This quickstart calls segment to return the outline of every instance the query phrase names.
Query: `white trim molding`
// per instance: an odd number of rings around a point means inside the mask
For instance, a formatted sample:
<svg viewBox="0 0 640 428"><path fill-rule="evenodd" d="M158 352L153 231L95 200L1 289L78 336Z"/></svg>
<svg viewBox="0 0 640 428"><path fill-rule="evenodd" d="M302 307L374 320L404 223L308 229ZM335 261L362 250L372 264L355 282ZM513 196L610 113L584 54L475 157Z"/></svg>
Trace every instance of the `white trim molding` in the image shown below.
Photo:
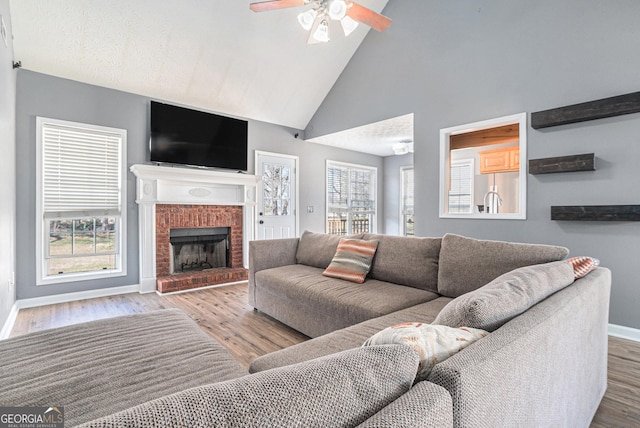
<svg viewBox="0 0 640 428"><path fill-rule="evenodd" d="M37 144L36 157L36 194L37 198L36 211L36 286L44 285L120 277L127 276L127 231L127 130L82 123L72 122L37 116L36 121L36 140ZM115 233L115 266L109 269L53 274L49 274L49 222L55 220L100 217L117 218ZM47 170L57 178L61 168L57 161L48 162L48 158L57 159L66 154L77 154L77 150L61 145L60 141L66 143L95 139L101 143L107 159L100 158L94 160L109 164L114 163L118 166L112 171L97 174L97 182L111 188L104 192L114 192L117 196L108 199L106 206L103 197L101 203L92 204L82 195L91 191L84 190L85 182L74 178L86 173L85 166L80 162L64 165L69 171L63 171L65 185L60 187L58 178L54 180L47 180ZM50 204L45 195L63 195L61 200L54 198L55 203ZM117 169L117 180L110 176ZM84 202L77 204L73 201L78 199ZM87 160L81 156L83 162ZM51 131L54 135L48 136Z"/></svg>
<svg viewBox="0 0 640 428"><path fill-rule="evenodd" d="M124 286L77 292L69 293L47 296L17 300L16 303L17 309L23 309L76 301L88 299L118 295L132 293L141 292L140 285L136 284L134 285Z"/></svg>
<svg viewBox="0 0 640 428"><path fill-rule="evenodd" d="M8 338L14 326L19 310L55 304L64 303L88 299L133 293L141 292L139 283L134 285L116 287L62 294L17 300L14 304L8 318L0 332L0 340Z"/></svg>
<svg viewBox="0 0 640 428"><path fill-rule="evenodd" d="M130 167L131 172L136 176L137 186L136 201L139 211L139 264L140 274L139 281L141 293L156 291L156 261L155 210L156 204L234 205L243 207L243 252L244 266L248 267L248 242L254 239L254 210L257 184L260 178L253 175L210 170L137 164Z"/></svg>
<svg viewBox="0 0 640 428"><path fill-rule="evenodd" d="M10 311L9 315L3 326L2 330L0 330L0 340L3 340L9 338L11 332L14 326L17 316L19 309L16 301L12 307Z"/></svg>
<svg viewBox="0 0 640 428"><path fill-rule="evenodd" d="M613 324L609 324L608 328L608 332L609 336L611 336L629 340L640 342L640 329L637 329Z"/></svg>
<svg viewBox="0 0 640 428"><path fill-rule="evenodd" d="M527 210L526 206L527 200L527 113L525 112L508 116L440 129L439 194L439 218L485 219L504 219L525 220ZM519 131L520 162L519 169L518 200L518 212L514 213L481 214L476 212L468 213L448 213L449 172L450 160L450 136L458 134L488 129L511 124L518 125Z"/></svg>

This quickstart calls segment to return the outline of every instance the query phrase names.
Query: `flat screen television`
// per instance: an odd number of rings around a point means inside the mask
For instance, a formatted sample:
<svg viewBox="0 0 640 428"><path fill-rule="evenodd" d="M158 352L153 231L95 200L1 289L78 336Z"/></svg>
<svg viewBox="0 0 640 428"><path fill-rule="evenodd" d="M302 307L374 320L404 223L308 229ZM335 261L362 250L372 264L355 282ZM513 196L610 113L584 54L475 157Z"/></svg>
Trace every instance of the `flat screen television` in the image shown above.
<svg viewBox="0 0 640 428"><path fill-rule="evenodd" d="M247 171L248 153L248 126L247 121L162 103L151 101L150 116L150 161L154 162L229 169Z"/></svg>

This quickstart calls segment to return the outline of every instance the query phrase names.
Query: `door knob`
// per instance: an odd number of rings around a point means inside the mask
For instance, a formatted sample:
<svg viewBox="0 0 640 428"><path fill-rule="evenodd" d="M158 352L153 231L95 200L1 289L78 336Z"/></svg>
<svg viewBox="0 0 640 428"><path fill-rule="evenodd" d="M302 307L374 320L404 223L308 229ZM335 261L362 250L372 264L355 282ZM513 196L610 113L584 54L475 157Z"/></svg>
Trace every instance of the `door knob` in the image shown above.
<svg viewBox="0 0 640 428"><path fill-rule="evenodd" d="M261 220L260 219L259 224L264 224L264 222L265 221Z"/></svg>

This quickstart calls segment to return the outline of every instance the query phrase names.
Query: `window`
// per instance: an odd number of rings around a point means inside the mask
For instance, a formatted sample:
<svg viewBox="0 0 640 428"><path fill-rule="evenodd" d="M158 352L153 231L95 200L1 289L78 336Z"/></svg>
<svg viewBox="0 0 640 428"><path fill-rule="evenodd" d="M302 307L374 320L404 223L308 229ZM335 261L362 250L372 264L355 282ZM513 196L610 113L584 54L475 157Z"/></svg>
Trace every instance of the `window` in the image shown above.
<svg viewBox="0 0 640 428"><path fill-rule="evenodd" d="M527 182L527 112L440 129L440 161L439 214L440 218L509 219L526 220ZM464 186L468 179L453 183L459 179L452 175L460 173L466 178L467 167L454 165L454 161L468 159L474 159L473 183L469 190L457 186ZM494 153L492 149L501 149Z"/></svg>
<svg viewBox="0 0 640 428"><path fill-rule="evenodd" d="M123 243L126 208L126 184L125 165L126 130L115 129L37 117L38 170L38 216L37 281L38 285L126 275L126 268Z"/></svg>
<svg viewBox="0 0 640 428"><path fill-rule="evenodd" d="M377 168L327 161L327 233L344 235L345 234L375 232L376 228L376 190Z"/></svg>
<svg viewBox="0 0 640 428"><path fill-rule="evenodd" d="M291 187L291 170L289 166L285 165L278 165L264 162L263 167L262 181L263 189L263 208L262 215L269 216L286 216L290 215Z"/></svg>
<svg viewBox="0 0 640 428"><path fill-rule="evenodd" d="M401 225L402 228L401 233L405 236L415 236L414 227L414 167L403 167L401 170Z"/></svg>

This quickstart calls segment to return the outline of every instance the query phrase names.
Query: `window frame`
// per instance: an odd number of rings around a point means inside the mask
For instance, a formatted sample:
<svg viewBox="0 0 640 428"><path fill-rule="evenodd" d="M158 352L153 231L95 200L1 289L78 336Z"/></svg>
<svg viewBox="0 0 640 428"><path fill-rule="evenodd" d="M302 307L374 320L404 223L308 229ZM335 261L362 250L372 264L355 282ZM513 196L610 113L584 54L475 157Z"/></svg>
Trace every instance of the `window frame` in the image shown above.
<svg viewBox="0 0 640 428"><path fill-rule="evenodd" d="M514 220L526 220L527 216L527 112L507 116L446 128L440 129L440 145L439 218L447 218L493 220L501 219ZM518 126L520 157L518 197L518 212L490 214L485 213L457 214L447 212L447 194L449 186L450 144L451 137L458 134L490 129L512 124Z"/></svg>
<svg viewBox="0 0 640 428"><path fill-rule="evenodd" d="M126 237L127 217L127 130L102 126L43 117L37 116L36 121L36 255L35 259L36 267L36 286L47 285L119 277L127 275ZM43 129L46 124L77 128L83 130L118 134L120 138L119 159L119 213L111 213L103 215L79 215L76 211L68 216L60 215L54 218L45 215L44 202L44 152ZM48 275L49 245L48 246L50 221L58 219L63 220L90 218L111 217L116 218L115 250L116 268L84 272L72 272L54 275ZM78 259L87 255L78 255Z"/></svg>
<svg viewBox="0 0 640 428"><path fill-rule="evenodd" d="M400 202L399 204L400 210L399 214L400 232L402 236L415 236L415 170L414 166L405 166L400 168L400 185L401 189L400 196ZM405 176L410 170L413 176L412 178L414 194L412 200L413 198L414 204L410 207L411 214L407 213L409 212L408 205L405 204L407 191L405 183ZM408 215L413 215L414 219L414 235L407 235L407 222L405 218Z"/></svg>
<svg viewBox="0 0 640 428"><path fill-rule="evenodd" d="M369 171L372 175L372 189L369 190L374 199L374 212L371 213L372 219L370 223L370 231L367 233L377 233L377 220L379 199L377 194L378 176L378 168L371 166L327 160L325 170L325 233L329 233L329 220L330 208L328 183L330 167L348 169L348 192L351 193L351 170ZM345 232L346 235L352 234L351 221L352 212L350 208L347 208L347 228ZM350 200L349 195L346 199Z"/></svg>

